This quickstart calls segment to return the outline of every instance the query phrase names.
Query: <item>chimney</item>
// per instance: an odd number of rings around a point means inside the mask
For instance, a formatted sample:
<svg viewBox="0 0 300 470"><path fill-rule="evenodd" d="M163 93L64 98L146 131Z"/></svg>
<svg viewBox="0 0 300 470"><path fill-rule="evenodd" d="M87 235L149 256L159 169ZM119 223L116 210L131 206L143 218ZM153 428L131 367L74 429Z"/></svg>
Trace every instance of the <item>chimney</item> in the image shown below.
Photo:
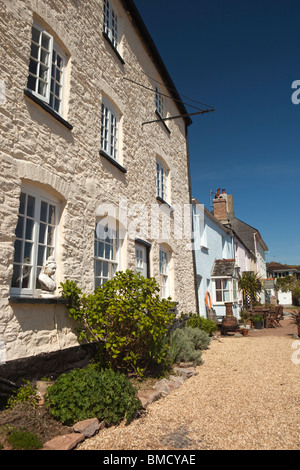
<svg viewBox="0 0 300 470"><path fill-rule="evenodd" d="M233 197L232 195L228 195L227 198L227 210L229 214L233 217L235 216L234 214Z"/></svg>
<svg viewBox="0 0 300 470"><path fill-rule="evenodd" d="M227 223L228 219L227 212L227 206L226 199L225 199L221 197L218 198L213 200L213 214L219 221L223 223Z"/></svg>
<svg viewBox="0 0 300 470"><path fill-rule="evenodd" d="M230 223L229 222L228 217L228 197L230 198L226 193L225 189L222 189L222 194L220 194L220 189L218 189L214 199L213 202L213 213L214 217L218 219L221 223L226 224ZM231 203L229 207L233 209L233 204ZM232 195L231 197L231 201L232 201Z"/></svg>

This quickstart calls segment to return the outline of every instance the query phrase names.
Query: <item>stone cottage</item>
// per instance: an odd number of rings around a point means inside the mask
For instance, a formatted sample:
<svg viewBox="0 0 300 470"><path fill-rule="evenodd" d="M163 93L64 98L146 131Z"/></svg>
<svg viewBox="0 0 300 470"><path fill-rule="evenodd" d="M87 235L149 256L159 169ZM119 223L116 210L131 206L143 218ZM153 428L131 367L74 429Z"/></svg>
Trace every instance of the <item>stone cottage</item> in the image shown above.
<svg viewBox="0 0 300 470"><path fill-rule="evenodd" d="M1 55L0 76L1 147L0 316L0 376L9 378L30 372L48 376L54 368L66 368L80 363L87 353L78 343L74 325L68 317L58 289L60 283L68 279L74 280L87 293L108 280L119 270L131 269L156 278L161 287L161 297L169 296L178 303L178 311L196 311L196 300L193 253L189 241L190 213L183 209L191 204L187 132L191 121L159 53L132 0L70 0L63 2L56 0L1 0Z"/></svg>

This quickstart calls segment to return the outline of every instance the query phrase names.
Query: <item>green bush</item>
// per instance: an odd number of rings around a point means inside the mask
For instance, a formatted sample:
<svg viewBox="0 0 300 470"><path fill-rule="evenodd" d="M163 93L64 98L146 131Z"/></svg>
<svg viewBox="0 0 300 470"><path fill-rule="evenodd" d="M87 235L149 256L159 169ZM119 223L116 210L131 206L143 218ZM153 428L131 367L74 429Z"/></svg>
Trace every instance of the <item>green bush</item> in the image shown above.
<svg viewBox="0 0 300 470"><path fill-rule="evenodd" d="M35 434L33 434L26 430L23 431L19 430L14 430L10 432L7 438L7 442L11 445L14 450L37 450L42 448L43 444Z"/></svg>
<svg viewBox="0 0 300 470"><path fill-rule="evenodd" d="M23 380L24 384L9 398L6 405L8 409L11 409L18 404L23 402L27 402L33 405L33 406L37 405L38 401L37 391L35 387L31 385L30 381L26 380Z"/></svg>
<svg viewBox="0 0 300 470"><path fill-rule="evenodd" d="M211 320L196 314L190 314L189 317L186 322L186 326L189 326L194 328L198 328L204 331L208 334L210 335L217 330L217 326L215 322Z"/></svg>
<svg viewBox="0 0 300 470"><path fill-rule="evenodd" d="M141 375L150 364L162 364L166 358L167 352L164 340L168 326L172 323L174 315L171 310L174 304L170 299L160 299L159 294L160 289L154 278L147 279L140 275L128 270L124 272L117 272L114 277L89 295L84 295L74 282L69 280L61 284L62 295L68 300L69 315L82 325L79 329L79 340L98 343L100 351L106 362L106 366L115 370L134 371Z"/></svg>
<svg viewBox="0 0 300 470"><path fill-rule="evenodd" d="M136 390L127 377L120 373L109 369L99 372L94 367L90 366L85 369L75 369L60 376L53 385L48 388L46 398L46 405L51 415L64 424L68 425L72 425L76 422L87 419L97 417L100 421L104 420L108 424L118 424L124 419L129 423L142 405L136 395Z"/></svg>
<svg viewBox="0 0 300 470"><path fill-rule="evenodd" d="M187 362L192 362L196 365L200 365L203 363L202 356L202 350L206 349L210 343L210 339L208 334L204 331L197 328L189 327L179 328L173 331L170 335L170 355L172 363Z"/></svg>

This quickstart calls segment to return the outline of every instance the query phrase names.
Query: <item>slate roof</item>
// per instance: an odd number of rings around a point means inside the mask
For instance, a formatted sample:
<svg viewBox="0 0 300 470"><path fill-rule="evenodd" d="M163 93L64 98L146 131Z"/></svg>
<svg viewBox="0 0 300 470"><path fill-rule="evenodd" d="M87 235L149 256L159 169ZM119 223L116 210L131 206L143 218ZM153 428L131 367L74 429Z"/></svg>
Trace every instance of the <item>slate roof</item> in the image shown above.
<svg viewBox="0 0 300 470"><path fill-rule="evenodd" d="M215 260L215 262L212 271L211 276L231 277L234 275L235 261L234 259L223 259L221 260Z"/></svg>
<svg viewBox="0 0 300 470"><path fill-rule="evenodd" d="M253 227L232 216L228 213L228 218L230 226L232 229L238 236L250 251L255 254L254 233L258 234L262 243L264 250L268 252L268 248L263 240L260 235L259 231Z"/></svg>

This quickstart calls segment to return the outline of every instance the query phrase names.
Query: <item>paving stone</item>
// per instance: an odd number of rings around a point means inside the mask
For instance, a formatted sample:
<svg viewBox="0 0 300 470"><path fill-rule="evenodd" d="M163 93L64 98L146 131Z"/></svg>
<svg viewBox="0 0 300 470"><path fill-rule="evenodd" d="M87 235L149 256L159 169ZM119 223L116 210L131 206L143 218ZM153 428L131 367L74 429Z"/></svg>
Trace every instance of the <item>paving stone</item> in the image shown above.
<svg viewBox="0 0 300 470"><path fill-rule="evenodd" d="M85 439L83 434L79 433L71 433L64 435L58 436L49 441L45 443L44 444L43 449L46 450L71 450L74 448L81 442Z"/></svg>
<svg viewBox="0 0 300 470"><path fill-rule="evenodd" d="M160 399L162 397L162 393L161 391L149 389L150 390L147 390L139 391L137 395L141 402L143 408L145 408L150 404L155 401Z"/></svg>
<svg viewBox="0 0 300 470"><path fill-rule="evenodd" d="M89 437L93 436L96 432L105 427L105 422L103 421L102 420L101 424L97 418L92 418L90 419L84 420L76 423L73 427L74 432L80 433L84 435L86 438Z"/></svg>
<svg viewBox="0 0 300 470"><path fill-rule="evenodd" d="M192 377L193 375L197 375L198 373L195 368L190 367L188 368L178 367L174 367L173 369L175 373L179 374L182 378L186 379Z"/></svg>

